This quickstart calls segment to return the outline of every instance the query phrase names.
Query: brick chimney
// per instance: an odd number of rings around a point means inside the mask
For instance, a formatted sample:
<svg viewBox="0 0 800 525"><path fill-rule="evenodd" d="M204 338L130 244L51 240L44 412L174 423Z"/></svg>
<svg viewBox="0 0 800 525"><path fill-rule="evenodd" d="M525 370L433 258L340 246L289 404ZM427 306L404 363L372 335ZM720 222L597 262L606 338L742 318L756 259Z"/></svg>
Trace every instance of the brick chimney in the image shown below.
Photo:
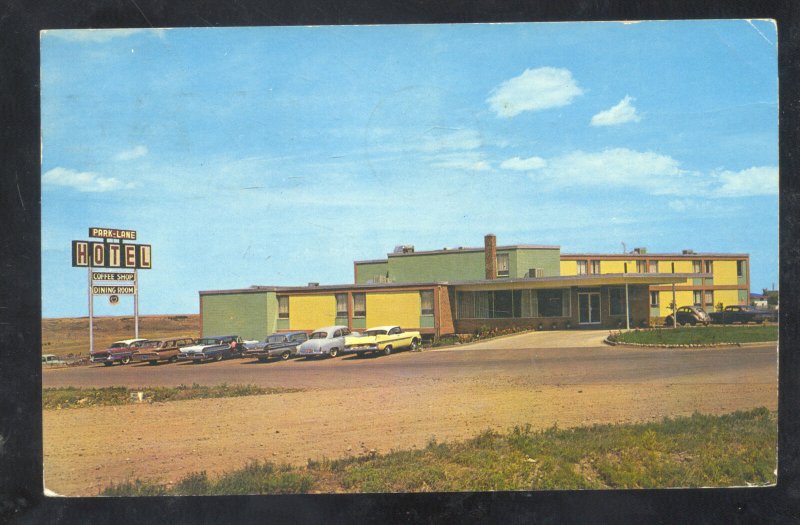
<svg viewBox="0 0 800 525"><path fill-rule="evenodd" d="M496 243L496 236L493 234L487 234L484 239L485 241L485 278L488 280L492 280L496 278L497 274Z"/></svg>

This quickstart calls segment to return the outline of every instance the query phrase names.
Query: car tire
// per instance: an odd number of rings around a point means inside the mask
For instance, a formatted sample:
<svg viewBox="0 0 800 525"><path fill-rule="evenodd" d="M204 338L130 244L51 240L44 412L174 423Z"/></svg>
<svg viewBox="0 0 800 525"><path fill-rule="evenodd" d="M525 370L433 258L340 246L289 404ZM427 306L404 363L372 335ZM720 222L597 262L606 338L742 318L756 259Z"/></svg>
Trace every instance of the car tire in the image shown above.
<svg viewBox="0 0 800 525"><path fill-rule="evenodd" d="M329 353L330 358L334 358L338 356L338 348L332 348Z"/></svg>
<svg viewBox="0 0 800 525"><path fill-rule="evenodd" d="M417 339L412 339L411 345L410 348L411 351L416 351L418 347L418 343Z"/></svg>
<svg viewBox="0 0 800 525"><path fill-rule="evenodd" d="M356 352L356 357L359 358L364 358L365 354L365 352L359 351L360 352Z"/></svg>
<svg viewBox="0 0 800 525"><path fill-rule="evenodd" d="M689 323L691 326L695 326L696 324L696 320L693 319L689 321Z"/></svg>
<svg viewBox="0 0 800 525"><path fill-rule="evenodd" d="M106 362L108 361L102 363L104 364L102 365L107 366L111 366L114 364L111 362Z"/></svg>
<svg viewBox="0 0 800 525"><path fill-rule="evenodd" d="M174 356L168 359L169 364L170 363L176 363L178 361L178 357L176 356Z"/></svg>
<svg viewBox="0 0 800 525"><path fill-rule="evenodd" d="M217 354L214 358L213 357L214 361L218 362L222 361L223 357L223 355L221 354Z"/></svg>
<svg viewBox="0 0 800 525"><path fill-rule="evenodd" d="M286 351L281 354L281 359L284 360L288 360L291 354L289 351Z"/></svg>
<svg viewBox="0 0 800 525"><path fill-rule="evenodd" d="M383 354L386 356L390 355L392 352L392 347L391 345L387 345L383 350Z"/></svg>
<svg viewBox="0 0 800 525"><path fill-rule="evenodd" d="M157 365L158 363L158 361L156 360L152 360L148 361L149 364L153 366Z"/></svg>
<svg viewBox="0 0 800 525"><path fill-rule="evenodd" d="M120 361L122 365L126 365L130 363L131 359L130 357L123 357Z"/></svg>
<svg viewBox="0 0 800 525"><path fill-rule="evenodd" d="M268 358L264 357L258 357L258 362L263 363L267 362L268 360Z"/></svg>

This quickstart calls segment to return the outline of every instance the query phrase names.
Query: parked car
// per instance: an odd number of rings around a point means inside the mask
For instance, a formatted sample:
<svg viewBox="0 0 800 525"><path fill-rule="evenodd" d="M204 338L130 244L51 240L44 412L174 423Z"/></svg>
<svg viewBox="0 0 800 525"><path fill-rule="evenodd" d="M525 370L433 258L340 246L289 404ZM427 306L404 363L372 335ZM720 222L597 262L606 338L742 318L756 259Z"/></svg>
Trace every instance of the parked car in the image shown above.
<svg viewBox="0 0 800 525"><path fill-rule="evenodd" d="M336 357L344 348L345 337L351 335L351 331L345 326L332 326L328 327L320 328L311 333L307 341L301 344L298 350L298 355L307 357L326 355L330 357Z"/></svg>
<svg viewBox="0 0 800 525"><path fill-rule="evenodd" d="M152 365L156 365L160 361L166 361L170 363L176 362L180 353L180 348L190 346L194 344L194 340L190 337L182 337L153 340L147 341L140 346L139 350L132 355L133 361L148 362Z"/></svg>
<svg viewBox="0 0 800 525"><path fill-rule="evenodd" d="M269 336L263 341L252 343L245 343L245 357L253 357L258 359L259 361L264 362L273 357L280 356L281 359L286 360L293 356L297 355L298 347L304 342L308 340L308 335L304 332L296 332L276 333Z"/></svg>
<svg viewBox="0 0 800 525"><path fill-rule="evenodd" d="M95 350L89 353L91 362L96 363L102 362L106 366L110 366L117 362L123 365L130 363L132 356L147 339L130 339L113 342L108 348L100 350Z"/></svg>
<svg viewBox="0 0 800 525"><path fill-rule="evenodd" d="M66 362L62 360L57 356L53 354L45 354L41 356L42 366L59 366L66 365Z"/></svg>
<svg viewBox="0 0 800 525"><path fill-rule="evenodd" d="M220 361L225 358L242 357L244 353L245 347L241 339L238 335L226 335L224 336L214 336L201 338L193 345L185 347L180 349L179 359L191 360L196 363L208 360Z"/></svg>
<svg viewBox="0 0 800 525"><path fill-rule="evenodd" d="M345 338L345 352L352 353L356 353L358 357L364 356L367 352L374 353L382 353L389 356L393 351L404 349L416 350L422 340L419 331L403 331L401 327L394 325L371 328L359 335L352 335Z"/></svg>
<svg viewBox="0 0 800 525"><path fill-rule="evenodd" d="M710 313L711 322L717 324L730 324L738 322L743 324L751 322L762 324L765 318L763 313L749 306L741 305L730 305L725 307L722 311L714 312Z"/></svg>
<svg viewBox="0 0 800 525"><path fill-rule="evenodd" d="M678 308L676 313L678 324L682 326L689 324L694 327L697 324L708 325L711 321L708 313L702 308L694 306L684 306L679 308ZM665 326L674 326L674 315L671 314L665 318Z"/></svg>

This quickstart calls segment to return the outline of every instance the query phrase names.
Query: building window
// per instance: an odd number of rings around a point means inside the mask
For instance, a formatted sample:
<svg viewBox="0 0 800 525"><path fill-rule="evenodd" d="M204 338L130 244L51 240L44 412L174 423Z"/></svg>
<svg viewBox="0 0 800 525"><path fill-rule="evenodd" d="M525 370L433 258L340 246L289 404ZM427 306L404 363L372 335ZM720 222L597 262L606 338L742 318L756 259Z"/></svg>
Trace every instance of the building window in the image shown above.
<svg viewBox="0 0 800 525"><path fill-rule="evenodd" d="M539 317L560 317L564 316L564 304L563 291L559 289L557 290L539 290L537 293L538 311Z"/></svg>
<svg viewBox="0 0 800 525"><path fill-rule="evenodd" d="M647 273L647 268L646 261L640 260L636 262L636 268L637 266L636 272L639 273Z"/></svg>
<svg viewBox="0 0 800 525"><path fill-rule="evenodd" d="M278 319L289 319L289 296L278 296Z"/></svg>
<svg viewBox="0 0 800 525"><path fill-rule="evenodd" d="M521 290L519 293L520 297L519 304L519 316L523 318L530 318L535 317L537 310L537 294L535 290Z"/></svg>
<svg viewBox="0 0 800 525"><path fill-rule="evenodd" d="M336 317L343 318L348 317L348 301L347 294L336 294Z"/></svg>
<svg viewBox="0 0 800 525"><path fill-rule="evenodd" d="M360 318L366 317L366 302L365 293L352 293L353 303L353 317Z"/></svg>
<svg viewBox="0 0 800 525"><path fill-rule="evenodd" d="M594 274L600 274L601 272L601 268L599 259L594 261L591 261L591 273Z"/></svg>
<svg viewBox="0 0 800 525"><path fill-rule="evenodd" d="M704 264L705 264L705 273L709 273L709 274L713 273L713 261L709 260L706 260Z"/></svg>
<svg viewBox="0 0 800 525"><path fill-rule="evenodd" d="M421 309L421 315L434 315L434 298L433 291L428 290L426 291L420 291Z"/></svg>
<svg viewBox="0 0 800 525"><path fill-rule="evenodd" d="M473 291L457 292L457 319L531 318L536 317L570 317L570 289L558 289L556 290L519 290Z"/></svg>
<svg viewBox="0 0 800 525"><path fill-rule="evenodd" d="M610 315L624 315L626 310L625 301L625 292L624 288L609 288L609 293Z"/></svg>
<svg viewBox="0 0 800 525"><path fill-rule="evenodd" d="M738 261L737 262L737 277L743 277L745 274L745 261L741 260L740 260Z"/></svg>
<svg viewBox="0 0 800 525"><path fill-rule="evenodd" d="M706 290L704 294L704 302L706 306L711 307L713 308L714 304L714 302L713 291L709 290Z"/></svg>
<svg viewBox="0 0 800 525"><path fill-rule="evenodd" d="M658 307L659 305L659 292L657 291L651 291L650 294L650 306L653 307Z"/></svg>
<svg viewBox="0 0 800 525"><path fill-rule="evenodd" d="M652 260L648 262L649 268L649 273L658 273L658 265L657 261L652 261Z"/></svg>
<svg viewBox="0 0 800 525"><path fill-rule="evenodd" d="M702 268L701 261L699 260L693 260L692 263L692 272L695 273L700 273L702 272Z"/></svg>
<svg viewBox="0 0 800 525"><path fill-rule="evenodd" d="M577 262L576 260L577 266L577 274L580 275L584 275L588 274L588 261L584 260L578 260Z"/></svg>
<svg viewBox="0 0 800 525"><path fill-rule="evenodd" d="M694 306L702 306L702 292L698 290L694 290L696 291L693 291L693 302Z"/></svg>
<svg viewBox="0 0 800 525"><path fill-rule="evenodd" d="M496 254L497 276L499 277L505 277L509 276L509 254Z"/></svg>

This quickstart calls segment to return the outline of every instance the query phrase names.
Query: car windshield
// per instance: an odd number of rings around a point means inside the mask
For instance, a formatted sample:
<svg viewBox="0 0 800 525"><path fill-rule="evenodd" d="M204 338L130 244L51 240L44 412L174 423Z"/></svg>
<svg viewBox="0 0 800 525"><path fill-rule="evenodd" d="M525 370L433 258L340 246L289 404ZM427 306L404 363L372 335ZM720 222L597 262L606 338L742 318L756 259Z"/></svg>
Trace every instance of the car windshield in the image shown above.
<svg viewBox="0 0 800 525"><path fill-rule="evenodd" d="M221 340L217 339L209 338L203 338L198 341L197 345L214 345L221 344Z"/></svg>
<svg viewBox="0 0 800 525"><path fill-rule="evenodd" d="M281 335L273 335L268 338L267 342L270 343L281 343L285 341L285 336Z"/></svg>
<svg viewBox="0 0 800 525"><path fill-rule="evenodd" d="M369 330L365 332L365 335L369 336L386 335L388 331L384 330Z"/></svg>
<svg viewBox="0 0 800 525"><path fill-rule="evenodd" d="M310 339L324 339L328 336L327 332L321 331L317 332L313 332L310 337Z"/></svg>
<svg viewBox="0 0 800 525"><path fill-rule="evenodd" d="M161 341L148 341L143 343L142 343L138 346L143 349L146 348L154 348L162 346L164 343Z"/></svg>
<svg viewBox="0 0 800 525"><path fill-rule="evenodd" d="M127 348L129 345L123 342L115 342L109 347L112 348Z"/></svg>

